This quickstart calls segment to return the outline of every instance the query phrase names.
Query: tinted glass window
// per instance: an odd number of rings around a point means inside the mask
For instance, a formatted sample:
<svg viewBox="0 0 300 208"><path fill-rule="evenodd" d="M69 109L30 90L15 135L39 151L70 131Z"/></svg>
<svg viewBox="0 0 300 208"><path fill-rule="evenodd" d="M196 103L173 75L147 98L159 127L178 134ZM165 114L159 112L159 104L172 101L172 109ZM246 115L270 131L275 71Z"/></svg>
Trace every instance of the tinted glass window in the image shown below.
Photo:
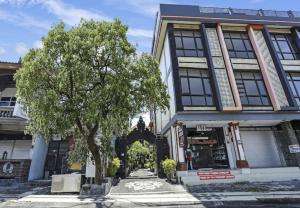
<svg viewBox="0 0 300 208"><path fill-rule="evenodd" d="M224 32L224 36L226 45L230 58L251 58L249 59L255 58L254 52L250 41L247 33L245 32Z"/></svg>
<svg viewBox="0 0 300 208"><path fill-rule="evenodd" d="M268 95L267 95L265 86L261 75L260 72L243 72L235 71L234 73L242 105L247 106L266 106L270 105L270 101Z"/></svg>
<svg viewBox="0 0 300 208"><path fill-rule="evenodd" d="M293 40L290 34L272 34L271 37L272 37L272 41L279 58L285 60L298 60L300 59L300 55L299 50Z"/></svg>
<svg viewBox="0 0 300 208"><path fill-rule="evenodd" d="M287 78L288 80L294 96L299 107L300 105L300 72L298 73L292 73L288 72L287 74L286 72Z"/></svg>
<svg viewBox="0 0 300 208"><path fill-rule="evenodd" d="M186 57L203 57L204 55L203 46L201 38L200 33L199 31L174 31L175 40L176 50L176 54L179 58L179 56Z"/></svg>
<svg viewBox="0 0 300 208"><path fill-rule="evenodd" d="M181 86L182 102L184 106L212 106L214 105L212 95L209 76L207 70L187 69L180 69Z"/></svg>
<svg viewBox="0 0 300 208"><path fill-rule="evenodd" d="M0 102L0 106L15 106L16 102L16 97L1 97Z"/></svg>

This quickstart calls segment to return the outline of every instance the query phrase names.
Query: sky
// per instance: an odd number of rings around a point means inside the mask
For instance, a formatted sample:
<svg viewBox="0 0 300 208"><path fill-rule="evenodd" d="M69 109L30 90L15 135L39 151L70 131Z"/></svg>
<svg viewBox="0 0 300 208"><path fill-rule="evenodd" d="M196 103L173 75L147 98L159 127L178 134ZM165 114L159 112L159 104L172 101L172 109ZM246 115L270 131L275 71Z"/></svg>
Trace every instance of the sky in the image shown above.
<svg viewBox="0 0 300 208"><path fill-rule="evenodd" d="M128 35L128 39L132 42L136 44L139 52L150 52L154 26L155 14L158 10L159 3L183 4L206 6L256 9L293 10L300 11L300 0L0 0L0 61L16 62L27 53L30 48L42 46L41 41L41 37L45 36L50 28L61 21L65 22L69 26L75 26L79 22L81 18L110 21L115 18L119 18L123 23L129 26Z"/></svg>

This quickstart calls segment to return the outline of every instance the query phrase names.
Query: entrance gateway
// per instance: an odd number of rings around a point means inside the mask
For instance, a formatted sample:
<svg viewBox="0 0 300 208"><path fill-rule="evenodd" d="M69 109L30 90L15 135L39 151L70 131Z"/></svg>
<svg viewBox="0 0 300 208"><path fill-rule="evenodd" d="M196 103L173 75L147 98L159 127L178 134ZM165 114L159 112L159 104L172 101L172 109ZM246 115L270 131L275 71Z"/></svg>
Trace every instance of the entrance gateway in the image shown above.
<svg viewBox="0 0 300 208"><path fill-rule="evenodd" d="M156 147L156 161L157 171L158 177L163 177L165 176L162 168L161 162L167 158L170 158L169 150L169 146L166 138L160 137L160 135L155 135L147 128L146 127L145 122L144 122L142 117L140 117L138 123L137 122L137 127L126 136L118 137L116 141L115 147L116 153L118 157L121 161L121 166L119 170L119 174L121 178L126 178L128 175L127 170L126 170L128 165L127 156L127 147L128 147L136 141L142 141L140 142L146 141L150 143L151 145L155 145Z"/></svg>

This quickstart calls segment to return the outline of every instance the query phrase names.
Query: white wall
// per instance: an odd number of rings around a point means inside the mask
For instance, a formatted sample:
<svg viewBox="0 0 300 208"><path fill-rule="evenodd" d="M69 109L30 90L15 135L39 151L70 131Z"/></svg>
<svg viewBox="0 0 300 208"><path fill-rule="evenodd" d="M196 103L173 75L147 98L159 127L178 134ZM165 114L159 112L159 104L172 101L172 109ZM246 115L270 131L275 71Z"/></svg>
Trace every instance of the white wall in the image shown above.
<svg viewBox="0 0 300 208"><path fill-rule="evenodd" d="M166 126L166 125L175 114L175 96L174 92L173 79L172 72L171 72L168 77L168 71L170 71L171 67L171 56L170 51L169 40L166 35L159 63L162 81L164 82L167 87L167 91L170 97L169 104L170 107L164 112L157 111L156 114L157 120L156 118L157 124L157 132L160 133L160 130Z"/></svg>
<svg viewBox="0 0 300 208"><path fill-rule="evenodd" d="M1 92L0 93L0 97L12 97L16 96L16 88L6 88Z"/></svg>
<svg viewBox="0 0 300 208"><path fill-rule="evenodd" d="M2 159L3 154L6 150L7 154L7 159L31 159L30 154L31 147L32 145L32 141L30 140L0 140L0 159Z"/></svg>

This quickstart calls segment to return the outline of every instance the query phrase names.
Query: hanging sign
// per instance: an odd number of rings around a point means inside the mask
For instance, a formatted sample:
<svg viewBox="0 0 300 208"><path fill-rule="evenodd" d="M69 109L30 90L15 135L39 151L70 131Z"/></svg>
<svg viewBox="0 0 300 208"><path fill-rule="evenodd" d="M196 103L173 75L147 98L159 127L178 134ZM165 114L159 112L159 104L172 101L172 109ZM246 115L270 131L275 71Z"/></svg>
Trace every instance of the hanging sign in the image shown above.
<svg viewBox="0 0 300 208"><path fill-rule="evenodd" d="M289 149L290 153L300 153L300 146L298 145L289 145Z"/></svg>
<svg viewBox="0 0 300 208"><path fill-rule="evenodd" d="M184 134L183 127L182 126L178 126L177 128L177 132L178 136L179 144L180 147L184 147Z"/></svg>
<svg viewBox="0 0 300 208"><path fill-rule="evenodd" d="M209 128L205 125L198 125L197 124L196 129L197 132L206 131L212 131L212 128Z"/></svg>

